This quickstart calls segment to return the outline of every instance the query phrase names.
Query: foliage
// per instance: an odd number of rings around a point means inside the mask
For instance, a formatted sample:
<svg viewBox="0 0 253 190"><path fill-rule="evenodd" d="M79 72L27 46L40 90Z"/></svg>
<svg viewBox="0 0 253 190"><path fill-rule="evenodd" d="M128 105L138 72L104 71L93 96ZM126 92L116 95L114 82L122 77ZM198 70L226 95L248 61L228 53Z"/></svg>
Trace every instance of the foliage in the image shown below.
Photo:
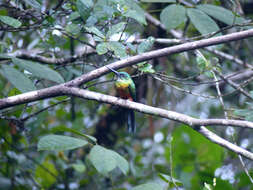
<svg viewBox="0 0 253 190"><path fill-rule="evenodd" d="M87 100L62 96L11 107L0 111L0 189L131 189L135 190L162 189L243 189L250 189L252 185L242 169L236 155L211 142L189 127L174 122L136 113L137 131L133 136L126 131L123 109ZM61 84L90 71L115 61L167 46L159 42L160 38L176 38L169 33L173 28L190 40L194 40L193 36L202 37L220 36L230 32L224 26L234 31L251 27L246 18L250 16L246 13L245 18L236 13L236 5L223 1L189 1L191 6L180 1L172 0L144 0L140 1L130 0L78 0L60 1L28 0L20 1L13 0L0 2L4 8L0 8L0 99ZM200 118L224 117L223 108L218 99L203 99L203 95L213 96L217 94L214 81L216 74L240 72L245 72L244 64L238 65L231 61L237 57L246 62L252 62L251 40L247 38L248 44L239 43L210 47L234 56L229 62L226 58L219 59L209 51L200 50L139 63L132 68L126 69L134 78L137 89L139 102L179 112ZM223 94L230 94L224 98L226 105L234 110L228 110L229 117L253 121L252 112L252 104L239 93L231 95L231 86L222 84L221 87ZM84 85L86 89L114 95L113 84L104 82L113 78L110 73ZM252 150L252 136L246 129L238 131L235 137L240 145ZM145 14L149 12L163 24L166 30L150 24ZM229 133L218 127L213 130L224 137L229 138ZM242 77L243 86L248 92L252 87L250 81L246 84ZM198 93L197 97L192 96L192 91ZM233 162L234 166L229 167Z"/></svg>

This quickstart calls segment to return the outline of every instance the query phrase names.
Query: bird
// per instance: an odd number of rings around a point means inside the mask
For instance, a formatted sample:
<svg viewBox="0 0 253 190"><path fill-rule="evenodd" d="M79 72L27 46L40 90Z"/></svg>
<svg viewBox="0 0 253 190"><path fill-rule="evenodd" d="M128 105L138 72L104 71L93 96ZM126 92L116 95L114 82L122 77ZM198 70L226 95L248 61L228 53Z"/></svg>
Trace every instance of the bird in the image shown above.
<svg viewBox="0 0 253 190"><path fill-rule="evenodd" d="M125 72L119 72L107 66L106 67L114 73L117 77L116 81L115 82L115 86L117 93L120 98L126 99L132 101L136 101L136 89L135 84L129 74ZM135 119L135 115L133 110L130 109L126 109L127 120L127 124L129 133L134 133L136 129Z"/></svg>

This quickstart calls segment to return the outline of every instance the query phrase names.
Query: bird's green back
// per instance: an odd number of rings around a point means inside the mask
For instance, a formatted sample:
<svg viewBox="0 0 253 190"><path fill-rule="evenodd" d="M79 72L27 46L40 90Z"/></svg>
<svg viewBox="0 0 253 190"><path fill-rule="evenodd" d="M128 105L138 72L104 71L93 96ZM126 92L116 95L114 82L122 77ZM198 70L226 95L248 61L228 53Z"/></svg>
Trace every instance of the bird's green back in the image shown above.
<svg viewBox="0 0 253 190"><path fill-rule="evenodd" d="M128 88L128 90L132 97L135 102L136 100L136 90L135 85L132 79L128 73L124 72L119 72L119 75L116 82L115 81L115 86L118 88Z"/></svg>

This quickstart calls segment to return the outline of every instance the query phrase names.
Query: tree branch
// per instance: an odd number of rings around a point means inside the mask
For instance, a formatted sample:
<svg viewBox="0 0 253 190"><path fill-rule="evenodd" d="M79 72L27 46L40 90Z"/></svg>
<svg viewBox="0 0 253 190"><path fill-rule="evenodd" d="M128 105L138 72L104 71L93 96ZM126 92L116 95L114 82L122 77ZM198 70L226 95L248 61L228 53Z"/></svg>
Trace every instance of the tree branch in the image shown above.
<svg viewBox="0 0 253 190"><path fill-rule="evenodd" d="M149 114L183 123L191 127L200 133L213 142L222 146L247 158L253 160L253 154L248 151L241 148L223 139L202 126L211 125L232 126L236 127L249 128L253 129L253 124L252 122L237 120L215 119L198 119L179 113L149 106L143 104L130 101L112 96L102 94L74 87L70 87L62 85L57 86L44 89L25 93L0 100L0 110L3 106L8 107L15 105L29 102L56 96L60 96L64 95L75 96L82 98L88 99L120 106L132 109L139 112Z"/></svg>
<svg viewBox="0 0 253 190"><path fill-rule="evenodd" d="M63 65L69 63L71 63L77 61L77 60L82 58L84 55L87 56L95 53L95 51L90 50L85 52L85 53L79 55L75 55L67 57L61 58L53 58L39 55L40 51L35 52L37 51L25 50L19 50L17 51L12 53L8 53L7 55L13 57L15 57L30 60L35 61L46 64L59 65ZM8 58L1 58L0 60L4 60Z"/></svg>
<svg viewBox="0 0 253 190"><path fill-rule="evenodd" d="M211 131L206 128L207 127L202 126L199 128L194 130L196 130L197 131L208 139L212 142L217 144L234 152L241 155L242 156L251 160L253 160L253 153L250 152L234 144L233 144L226 140L220 137Z"/></svg>
<svg viewBox="0 0 253 190"><path fill-rule="evenodd" d="M0 110L6 108L11 107L22 104L40 100L43 99L50 98L58 96L62 96L63 94L61 91L63 85L59 85L55 86L39 90L35 91L28 92L13 96L2 99L0 99Z"/></svg>
<svg viewBox="0 0 253 190"><path fill-rule="evenodd" d="M253 29L248 30L225 35L197 41L191 42L189 42L182 44L170 47L152 51L147 52L134 56L118 61L114 62L108 66L114 69L118 69L136 64L140 62L147 61L156 58L170 55L187 51L192 50L193 50L205 47L224 43L232 41L241 40L246 38L253 37ZM67 83L67 85L74 86L79 86L86 82L87 82L107 73L110 72L108 68L104 67L100 67L102 68L97 69L79 77Z"/></svg>
<svg viewBox="0 0 253 190"><path fill-rule="evenodd" d="M179 113L149 106L139 103L129 101L112 96L106 95L99 93L74 87L70 87L62 85L57 86L48 88L36 91L29 92L14 96L6 98L0 100L0 109L10 107L21 104L39 100L58 96L62 96L66 95L71 96L75 96L83 98L111 104L120 106L132 109L136 111L148 114L154 115L183 123L193 127L198 126L214 125L229 126L240 127L245 128L249 128L253 129L253 122L238 120L214 119L198 119Z"/></svg>
<svg viewBox="0 0 253 190"><path fill-rule="evenodd" d="M206 128L205 129L204 125L218 125L227 126L242 127L249 128L253 129L253 122L243 121L238 120L220 119L198 119L176 112L150 106L126 100L111 96L85 90L73 87L69 88L70 87L65 87L61 90L67 95L76 96L83 98L111 104L120 106L132 109L139 112L149 114L183 123L192 128L204 136L211 141L228 149L249 159L253 161L253 153L250 152L238 146L231 143L220 137Z"/></svg>

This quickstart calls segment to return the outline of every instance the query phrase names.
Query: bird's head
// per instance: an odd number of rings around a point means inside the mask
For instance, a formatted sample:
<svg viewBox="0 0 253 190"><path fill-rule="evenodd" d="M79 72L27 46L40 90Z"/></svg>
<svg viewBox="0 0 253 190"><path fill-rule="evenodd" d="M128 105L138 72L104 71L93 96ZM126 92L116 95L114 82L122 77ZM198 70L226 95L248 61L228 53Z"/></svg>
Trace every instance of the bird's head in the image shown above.
<svg viewBox="0 0 253 190"><path fill-rule="evenodd" d="M116 77L117 75L117 80L126 80L131 79L130 75L128 73L124 72L119 72L107 66L106 67L114 73L115 73Z"/></svg>

